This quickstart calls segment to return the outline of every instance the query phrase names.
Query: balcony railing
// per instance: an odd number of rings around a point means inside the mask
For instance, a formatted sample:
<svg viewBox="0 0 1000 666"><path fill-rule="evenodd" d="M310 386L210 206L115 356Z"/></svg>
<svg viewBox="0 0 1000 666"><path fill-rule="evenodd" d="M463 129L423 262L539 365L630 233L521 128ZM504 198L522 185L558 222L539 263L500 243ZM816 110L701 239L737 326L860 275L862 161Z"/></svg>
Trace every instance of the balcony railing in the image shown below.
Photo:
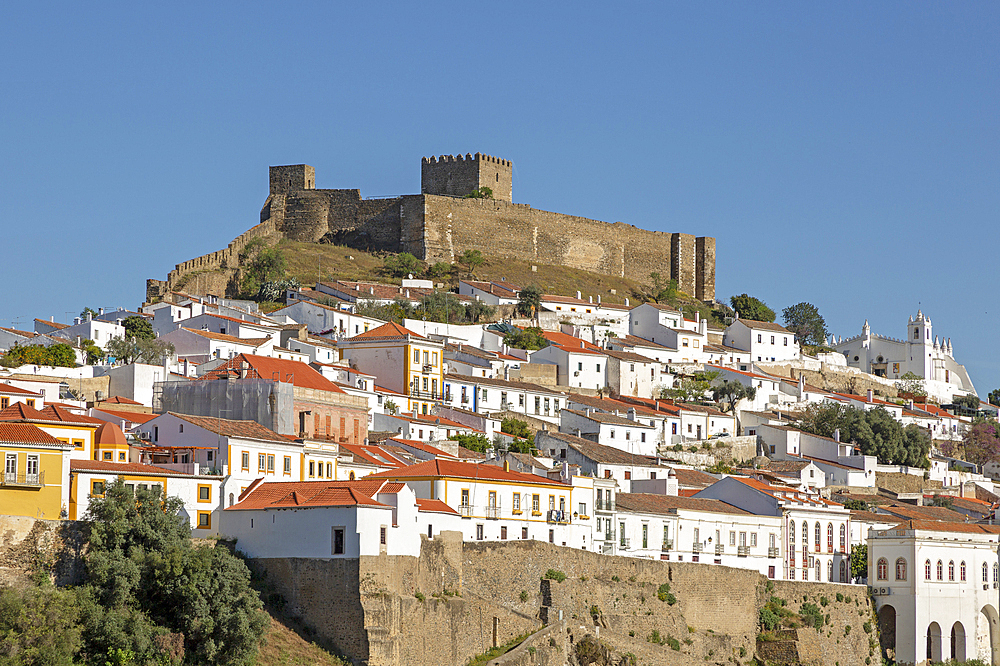
<svg viewBox="0 0 1000 666"><path fill-rule="evenodd" d="M702 544L699 542L694 542L692 545L692 552L694 553L698 553L702 552Z"/></svg>
<svg viewBox="0 0 1000 666"><path fill-rule="evenodd" d="M40 487L44 486L44 471L35 473L27 473L5 472L3 479L3 485L8 486L35 487Z"/></svg>
<svg viewBox="0 0 1000 666"><path fill-rule="evenodd" d="M720 555L724 554L724 545L721 543L717 543L715 546L715 555Z"/></svg>
<svg viewBox="0 0 1000 666"><path fill-rule="evenodd" d="M496 519L500 518L500 514L501 508L498 506L486 506L486 517L492 519Z"/></svg>
<svg viewBox="0 0 1000 666"><path fill-rule="evenodd" d="M779 557L779 549L776 547L769 547L768 550L768 557L771 558L775 558Z"/></svg>
<svg viewBox="0 0 1000 666"><path fill-rule="evenodd" d="M459 510L460 516L465 517L472 517L472 506L468 504L463 504L459 506Z"/></svg>
<svg viewBox="0 0 1000 666"><path fill-rule="evenodd" d="M547 512L546 519L548 523L567 524L571 523L571 517L568 512L552 509Z"/></svg>
<svg viewBox="0 0 1000 666"><path fill-rule="evenodd" d="M409 391L409 396L422 399L437 400L442 400L445 395L441 392L427 391L411 388Z"/></svg>
<svg viewBox="0 0 1000 666"><path fill-rule="evenodd" d="M667 539L662 542L661 551L663 552L667 552L673 549L673 543L674 543L672 539Z"/></svg>
<svg viewBox="0 0 1000 666"><path fill-rule="evenodd" d="M737 557L748 557L750 553L750 546L738 546L737 551Z"/></svg>
<svg viewBox="0 0 1000 666"><path fill-rule="evenodd" d="M615 541L616 535L614 531L610 531L606 532L604 540L608 542L612 542Z"/></svg>
<svg viewBox="0 0 1000 666"><path fill-rule="evenodd" d="M615 512L615 500L606 500L600 501L600 500L595 503L595 510L599 511L610 512Z"/></svg>

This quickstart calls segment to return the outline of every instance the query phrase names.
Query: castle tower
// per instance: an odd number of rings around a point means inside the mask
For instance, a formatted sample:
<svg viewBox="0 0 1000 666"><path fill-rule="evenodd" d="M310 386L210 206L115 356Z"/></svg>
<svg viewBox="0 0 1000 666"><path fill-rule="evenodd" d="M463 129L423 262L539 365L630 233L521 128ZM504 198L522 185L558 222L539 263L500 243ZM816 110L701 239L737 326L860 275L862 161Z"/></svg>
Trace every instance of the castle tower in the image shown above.
<svg viewBox="0 0 1000 666"><path fill-rule="evenodd" d="M274 166L269 167L270 195L285 194L291 191L297 191L315 188L315 167L303 164L298 165Z"/></svg>
<svg viewBox="0 0 1000 666"><path fill-rule="evenodd" d="M438 157L422 158L421 171L421 193L426 194L464 197L477 188L488 187L492 190L494 199L512 201L512 161L476 153L456 156L446 155Z"/></svg>

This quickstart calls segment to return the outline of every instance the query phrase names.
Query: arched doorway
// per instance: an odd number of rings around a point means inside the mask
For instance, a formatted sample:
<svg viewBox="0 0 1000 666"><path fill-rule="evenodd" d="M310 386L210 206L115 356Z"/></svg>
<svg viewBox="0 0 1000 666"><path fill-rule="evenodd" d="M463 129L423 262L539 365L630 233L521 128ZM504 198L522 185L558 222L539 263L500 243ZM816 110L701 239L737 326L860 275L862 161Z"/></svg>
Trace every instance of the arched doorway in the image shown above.
<svg viewBox="0 0 1000 666"><path fill-rule="evenodd" d="M927 658L933 661L938 662L942 661L941 629L937 622L933 622L928 626L926 638L926 652Z"/></svg>
<svg viewBox="0 0 1000 666"><path fill-rule="evenodd" d="M893 606L889 605L883 605L878 612L878 622L881 646L884 654L894 658L895 654L896 640L896 612Z"/></svg>
<svg viewBox="0 0 1000 666"><path fill-rule="evenodd" d="M951 629L950 646L950 658L963 663L966 659L966 634L963 625L959 622L955 622Z"/></svg>
<svg viewBox="0 0 1000 666"><path fill-rule="evenodd" d="M975 640L976 657L985 663L1000 666L1000 616L992 605L986 605L981 610L977 617Z"/></svg>

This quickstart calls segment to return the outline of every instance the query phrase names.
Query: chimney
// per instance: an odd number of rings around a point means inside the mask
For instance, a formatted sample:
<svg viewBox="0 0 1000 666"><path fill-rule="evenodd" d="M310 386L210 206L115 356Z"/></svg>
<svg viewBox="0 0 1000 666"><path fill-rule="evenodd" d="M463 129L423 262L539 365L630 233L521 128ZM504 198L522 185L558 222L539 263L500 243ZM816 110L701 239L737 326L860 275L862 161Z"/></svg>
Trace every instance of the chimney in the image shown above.
<svg viewBox="0 0 1000 666"><path fill-rule="evenodd" d="M248 375L249 367L249 363L245 360L243 360L240 365L240 379L246 379Z"/></svg>
<svg viewBox="0 0 1000 666"><path fill-rule="evenodd" d="M597 304L601 304L601 297L599 294L597 297Z"/></svg>
<svg viewBox="0 0 1000 666"><path fill-rule="evenodd" d="M873 403L873 389L869 388L867 391L867 402L871 403L872 401Z"/></svg>
<svg viewBox="0 0 1000 666"><path fill-rule="evenodd" d="M374 286L370 286L369 289L369 293L372 295L374 295Z"/></svg>
<svg viewBox="0 0 1000 666"><path fill-rule="evenodd" d="M88 322L92 321L93 317L92 313L88 311L86 321Z"/></svg>
<svg viewBox="0 0 1000 666"><path fill-rule="evenodd" d="M50 322L53 322L54 324L54 316L50 316Z"/></svg>
<svg viewBox="0 0 1000 666"><path fill-rule="evenodd" d="M576 297L578 300L582 300L582 292L578 290L577 292L576 290Z"/></svg>
<svg viewBox="0 0 1000 666"><path fill-rule="evenodd" d="M581 348L585 348L585 343L582 339L580 342L580 346Z"/></svg>
<svg viewBox="0 0 1000 666"><path fill-rule="evenodd" d="M626 413L627 415L627 419L631 421L635 421L636 419L636 411L634 407L630 407L627 411Z"/></svg>
<svg viewBox="0 0 1000 666"><path fill-rule="evenodd" d="M695 316L695 321L696 323L700 323L701 318L700 317L700 312L698 311L696 311Z"/></svg>
<svg viewBox="0 0 1000 666"><path fill-rule="evenodd" d="M593 303L593 296L592 295L587 297L590 303Z"/></svg>
<svg viewBox="0 0 1000 666"><path fill-rule="evenodd" d="M914 402L912 399L908 399L906 405L909 410L913 410L914 408Z"/></svg>
<svg viewBox="0 0 1000 666"><path fill-rule="evenodd" d="M624 300L624 303L627 308L630 305L629 298L626 297Z"/></svg>
<svg viewBox="0 0 1000 666"><path fill-rule="evenodd" d="M104 315L105 313L105 309L102 307L101 306L98 310L99 315Z"/></svg>
<svg viewBox="0 0 1000 666"><path fill-rule="evenodd" d="M509 460L505 459L503 465L503 469L506 473L510 471L510 465Z"/></svg>
<svg viewBox="0 0 1000 666"><path fill-rule="evenodd" d="M840 432L839 428L836 428L833 433L833 437L834 441L839 443L840 441Z"/></svg>

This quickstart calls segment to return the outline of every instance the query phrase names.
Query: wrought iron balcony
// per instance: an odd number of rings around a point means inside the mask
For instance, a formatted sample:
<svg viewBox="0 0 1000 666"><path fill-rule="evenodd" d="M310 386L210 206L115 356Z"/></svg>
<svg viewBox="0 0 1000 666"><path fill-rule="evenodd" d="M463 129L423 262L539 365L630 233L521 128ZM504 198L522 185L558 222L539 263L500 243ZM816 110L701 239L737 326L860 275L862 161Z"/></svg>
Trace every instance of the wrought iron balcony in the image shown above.
<svg viewBox="0 0 1000 666"><path fill-rule="evenodd" d="M602 501L597 501L595 504L595 510L605 512L615 512L615 500L604 500Z"/></svg>
<svg viewBox="0 0 1000 666"><path fill-rule="evenodd" d="M500 518L500 514L501 508L498 506L486 506L486 517L492 519L496 519Z"/></svg>
<svg viewBox="0 0 1000 666"><path fill-rule="evenodd" d="M673 549L673 545L674 543L672 539L666 539L662 542L661 551L663 552L667 552Z"/></svg>
<svg viewBox="0 0 1000 666"><path fill-rule="evenodd" d="M779 557L779 551L778 547L769 547L768 550L768 557L771 558L775 558Z"/></svg>
<svg viewBox="0 0 1000 666"><path fill-rule="evenodd" d="M692 552L694 553L698 553L702 552L702 545L701 543L696 541L692 545Z"/></svg>
<svg viewBox="0 0 1000 666"><path fill-rule="evenodd" d="M715 555L720 555L724 554L724 546L722 543L718 543L716 544L715 545Z"/></svg>
<svg viewBox="0 0 1000 666"><path fill-rule="evenodd" d="M748 557L750 553L750 546L738 546L737 551L737 557Z"/></svg>
<svg viewBox="0 0 1000 666"><path fill-rule="evenodd" d="M459 506L459 512L460 516L465 517L472 517L472 506L468 504L463 504Z"/></svg>
<svg viewBox="0 0 1000 666"><path fill-rule="evenodd" d="M31 487L36 488L44 486L44 471L35 473L27 473L5 472L3 479L3 485L8 486Z"/></svg>
<svg viewBox="0 0 1000 666"><path fill-rule="evenodd" d="M550 523L565 524L569 524L571 521L571 517L568 512L552 509L546 513L546 521Z"/></svg>

